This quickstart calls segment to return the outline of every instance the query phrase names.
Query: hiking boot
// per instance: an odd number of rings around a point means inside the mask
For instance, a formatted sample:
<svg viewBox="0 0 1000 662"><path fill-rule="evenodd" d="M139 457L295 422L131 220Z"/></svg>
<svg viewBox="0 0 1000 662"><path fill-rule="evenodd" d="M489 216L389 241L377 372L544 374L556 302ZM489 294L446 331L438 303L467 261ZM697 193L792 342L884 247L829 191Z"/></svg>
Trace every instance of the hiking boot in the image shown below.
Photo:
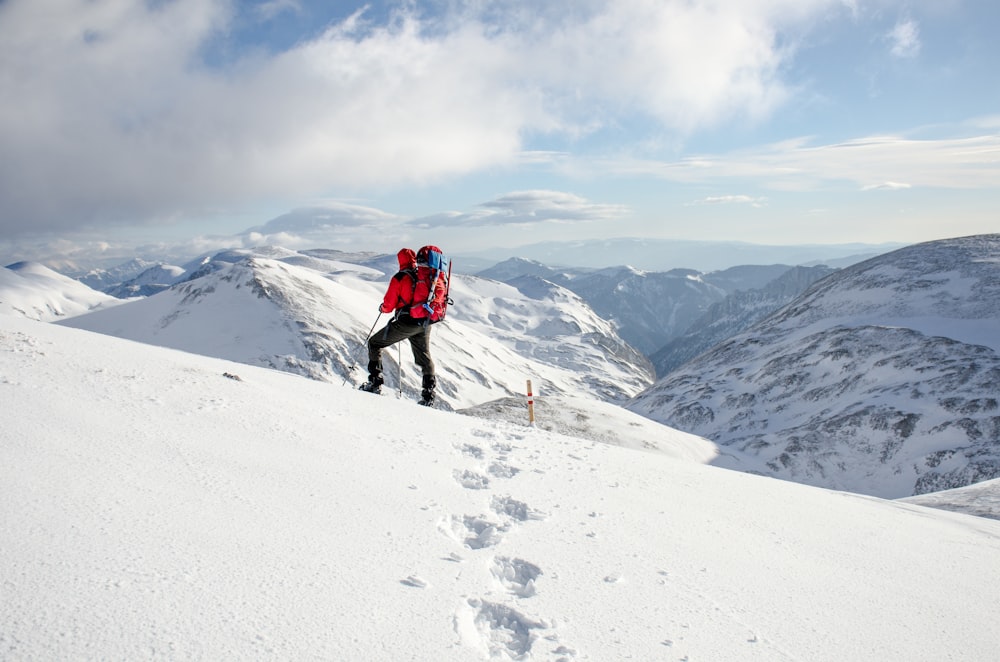
<svg viewBox="0 0 1000 662"><path fill-rule="evenodd" d="M376 394L380 394L382 384L379 382L373 382L370 380L360 386L359 390L370 393Z"/></svg>
<svg viewBox="0 0 1000 662"><path fill-rule="evenodd" d="M435 395L434 391L436 384L436 376L432 375L423 375L422 382L421 400L417 403L424 406L430 406L434 403Z"/></svg>

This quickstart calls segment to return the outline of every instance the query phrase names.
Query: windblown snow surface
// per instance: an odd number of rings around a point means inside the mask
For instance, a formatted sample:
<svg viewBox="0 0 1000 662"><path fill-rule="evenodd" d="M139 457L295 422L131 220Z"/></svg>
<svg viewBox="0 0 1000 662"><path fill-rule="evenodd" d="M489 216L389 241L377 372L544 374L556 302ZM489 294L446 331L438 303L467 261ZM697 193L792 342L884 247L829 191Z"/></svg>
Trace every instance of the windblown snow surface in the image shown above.
<svg viewBox="0 0 1000 662"><path fill-rule="evenodd" d="M590 441L512 422L426 409L392 395L372 396L342 385L0 314L0 594L0 657L4 660L122 659L287 660L864 660L993 660L1000 645L1000 522L718 469L687 458L704 454L704 440L660 427L653 452ZM613 429L616 414L604 409L601 424Z"/></svg>

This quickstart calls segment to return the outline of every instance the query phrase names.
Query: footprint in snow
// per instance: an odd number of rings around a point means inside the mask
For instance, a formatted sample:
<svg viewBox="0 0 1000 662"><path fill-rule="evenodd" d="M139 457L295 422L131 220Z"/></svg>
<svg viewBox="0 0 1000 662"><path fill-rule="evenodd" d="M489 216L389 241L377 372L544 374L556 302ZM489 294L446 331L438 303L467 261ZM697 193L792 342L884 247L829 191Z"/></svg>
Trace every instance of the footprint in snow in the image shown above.
<svg viewBox="0 0 1000 662"><path fill-rule="evenodd" d="M530 598L536 594L535 581L542 573L541 569L536 565L522 559L499 556L493 559L491 571L494 576L507 590L521 598Z"/></svg>
<svg viewBox="0 0 1000 662"><path fill-rule="evenodd" d="M500 478L511 478L521 471L520 469L501 462L493 462L488 469L489 473L495 477Z"/></svg>
<svg viewBox="0 0 1000 662"><path fill-rule="evenodd" d="M489 521L479 516L465 516L463 522L468 534L465 538L464 544L471 549L476 550L496 546L500 541L503 533L508 530L509 526Z"/></svg>
<svg viewBox="0 0 1000 662"><path fill-rule="evenodd" d="M501 658L524 659L531 655L534 647L539 638L539 632L550 628L546 622L534 619L506 605L470 598L467 602L472 611L465 610L456 616L456 627L465 638L470 638L475 633L488 650L491 658Z"/></svg>
<svg viewBox="0 0 1000 662"><path fill-rule="evenodd" d="M489 488L490 480L488 477L473 471L467 470L454 470L453 475L456 481L466 489L480 490Z"/></svg>
<svg viewBox="0 0 1000 662"><path fill-rule="evenodd" d="M530 507L526 503L516 500L509 496L494 496L491 502L491 507L496 513L510 518L519 522L531 520L541 520L545 517L544 513Z"/></svg>
<svg viewBox="0 0 1000 662"><path fill-rule="evenodd" d="M577 651L563 644L554 625L543 620L534 618L508 605L486 601L478 598L470 598L456 613L454 621L456 631L465 645L485 651L491 659L543 659L555 662L568 662L577 656Z"/></svg>
<svg viewBox="0 0 1000 662"><path fill-rule="evenodd" d="M493 450L498 453L502 456L506 456L508 454L513 451L513 445L505 442L497 442L492 445Z"/></svg>
<svg viewBox="0 0 1000 662"><path fill-rule="evenodd" d="M480 516L473 516L467 515L461 518L453 515L440 519L437 524L438 530L452 540L471 550L477 550L495 546L502 540L502 534L509 530L509 524L494 522ZM465 558L453 552L446 560L457 562L463 562Z"/></svg>
<svg viewBox="0 0 1000 662"><path fill-rule="evenodd" d="M460 449L462 454L466 455L475 459L483 459L485 452L481 447L471 444L464 444Z"/></svg>

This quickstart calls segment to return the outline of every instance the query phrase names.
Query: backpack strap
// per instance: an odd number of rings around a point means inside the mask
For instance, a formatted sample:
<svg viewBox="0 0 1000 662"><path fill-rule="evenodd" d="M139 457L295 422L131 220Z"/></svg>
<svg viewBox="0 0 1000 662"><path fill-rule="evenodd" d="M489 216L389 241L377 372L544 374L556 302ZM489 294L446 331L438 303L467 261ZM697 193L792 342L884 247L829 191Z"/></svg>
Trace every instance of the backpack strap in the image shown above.
<svg viewBox="0 0 1000 662"><path fill-rule="evenodd" d="M425 325L429 324L436 320L431 319L434 313L431 303L435 300L440 281L444 273L441 268L441 262L437 261L437 268L432 270L431 281L427 299L422 306L426 311ZM450 278L445 277L445 298L447 301L447 292L450 287ZM450 273L450 261L449 263L449 275Z"/></svg>
<svg viewBox="0 0 1000 662"><path fill-rule="evenodd" d="M394 276L400 283L400 288L402 287L402 282L407 275L410 279L410 300L406 301L402 295L402 289L397 290L397 298L395 314L395 318L399 317L403 314L409 314L409 307L412 303L418 276L415 268L410 268L401 270Z"/></svg>
<svg viewBox="0 0 1000 662"><path fill-rule="evenodd" d="M454 304L450 297L450 286L452 267L452 262L449 258L448 263L448 271L446 283L445 297L444 298L446 307Z"/></svg>

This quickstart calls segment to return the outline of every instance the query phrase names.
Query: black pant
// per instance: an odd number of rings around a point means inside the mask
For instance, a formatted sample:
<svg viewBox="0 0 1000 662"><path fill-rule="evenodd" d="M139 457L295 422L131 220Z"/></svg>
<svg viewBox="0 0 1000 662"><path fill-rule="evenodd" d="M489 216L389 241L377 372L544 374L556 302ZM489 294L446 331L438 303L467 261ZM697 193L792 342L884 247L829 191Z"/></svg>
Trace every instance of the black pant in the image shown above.
<svg viewBox="0 0 1000 662"><path fill-rule="evenodd" d="M378 384L383 383L381 354L383 349L405 339L409 340L415 361L422 371L425 383L434 376L434 364L430 354L429 346L430 338L430 325L425 325L406 318L392 319L385 327L372 336L368 343L369 357L368 369L371 382Z"/></svg>

